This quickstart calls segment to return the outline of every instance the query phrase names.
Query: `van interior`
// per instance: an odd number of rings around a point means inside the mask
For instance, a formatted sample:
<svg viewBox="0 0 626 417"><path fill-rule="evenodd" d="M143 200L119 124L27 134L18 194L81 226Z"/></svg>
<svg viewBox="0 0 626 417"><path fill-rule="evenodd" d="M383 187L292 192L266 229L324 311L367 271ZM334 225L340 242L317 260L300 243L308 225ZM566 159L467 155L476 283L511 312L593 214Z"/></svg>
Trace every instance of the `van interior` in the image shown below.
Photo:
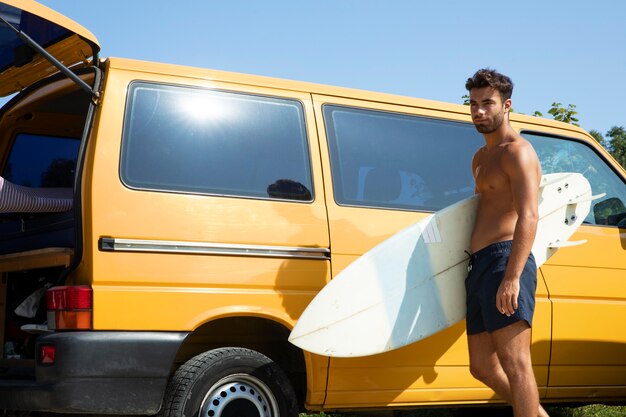
<svg viewBox="0 0 626 417"><path fill-rule="evenodd" d="M14 360L32 361L34 357L34 343L38 334L48 331L46 320L46 289L63 282L64 273L72 263L76 247L76 200L80 196L74 192L77 166L85 124L92 97L67 78L60 76L44 84L36 84L13 98L0 116L0 294L0 345L3 349L1 361ZM89 83L93 83L94 73L83 73L82 78ZM10 368L14 372L20 368L0 366L0 376Z"/></svg>

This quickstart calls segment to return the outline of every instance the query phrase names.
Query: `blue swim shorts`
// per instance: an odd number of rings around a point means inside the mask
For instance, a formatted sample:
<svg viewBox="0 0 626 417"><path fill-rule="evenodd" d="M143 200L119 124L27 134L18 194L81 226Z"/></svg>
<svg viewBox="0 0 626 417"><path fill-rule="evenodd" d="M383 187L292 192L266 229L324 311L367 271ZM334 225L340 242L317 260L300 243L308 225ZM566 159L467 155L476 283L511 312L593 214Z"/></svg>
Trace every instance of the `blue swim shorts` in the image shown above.
<svg viewBox="0 0 626 417"><path fill-rule="evenodd" d="M537 269L534 257L531 252L520 278L520 293L518 299L518 307L514 314L508 317L496 308L496 294L505 272L513 241L505 241L492 244L471 255L468 275L465 281L467 300L467 309L466 322L468 335L480 333L485 331L492 332L524 319L531 326L535 305L535 294L537 283Z"/></svg>

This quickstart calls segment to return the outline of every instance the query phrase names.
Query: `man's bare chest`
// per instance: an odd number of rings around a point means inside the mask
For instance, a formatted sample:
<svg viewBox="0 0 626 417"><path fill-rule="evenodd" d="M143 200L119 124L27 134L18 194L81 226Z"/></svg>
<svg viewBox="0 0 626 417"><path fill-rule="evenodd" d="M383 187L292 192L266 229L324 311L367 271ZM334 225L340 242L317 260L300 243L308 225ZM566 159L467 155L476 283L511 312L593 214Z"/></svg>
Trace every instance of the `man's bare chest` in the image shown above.
<svg viewBox="0 0 626 417"><path fill-rule="evenodd" d="M502 166L500 155L496 154L486 155L479 159L474 174L476 182L476 188L479 193L506 193L510 192L509 187L509 180Z"/></svg>

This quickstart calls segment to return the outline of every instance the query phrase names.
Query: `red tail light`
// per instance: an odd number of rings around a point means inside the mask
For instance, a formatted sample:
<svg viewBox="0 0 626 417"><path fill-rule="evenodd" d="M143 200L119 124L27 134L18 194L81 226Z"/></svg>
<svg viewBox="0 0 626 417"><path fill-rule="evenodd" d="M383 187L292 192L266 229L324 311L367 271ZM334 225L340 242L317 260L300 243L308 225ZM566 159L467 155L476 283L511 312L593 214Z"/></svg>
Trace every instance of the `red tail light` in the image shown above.
<svg viewBox="0 0 626 417"><path fill-rule="evenodd" d="M61 286L49 289L47 293L48 321L49 328L60 330L81 329L92 329L92 312L93 298L91 286Z"/></svg>
<svg viewBox="0 0 626 417"><path fill-rule="evenodd" d="M56 350L55 346L51 345L41 345L39 355L41 365L42 364L50 365L55 363Z"/></svg>

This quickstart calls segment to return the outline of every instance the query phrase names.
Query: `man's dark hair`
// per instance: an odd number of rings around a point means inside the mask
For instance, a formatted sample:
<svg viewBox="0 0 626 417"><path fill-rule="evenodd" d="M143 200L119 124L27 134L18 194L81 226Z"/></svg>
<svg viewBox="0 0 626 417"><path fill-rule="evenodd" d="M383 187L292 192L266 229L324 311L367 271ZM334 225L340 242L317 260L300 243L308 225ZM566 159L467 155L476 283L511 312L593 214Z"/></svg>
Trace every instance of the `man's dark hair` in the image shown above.
<svg viewBox="0 0 626 417"><path fill-rule="evenodd" d="M472 77L467 79L465 86L468 91L470 91L475 88L491 87L497 90L500 94L502 101L510 99L513 91L513 83L510 78L492 69L486 68L477 71Z"/></svg>

